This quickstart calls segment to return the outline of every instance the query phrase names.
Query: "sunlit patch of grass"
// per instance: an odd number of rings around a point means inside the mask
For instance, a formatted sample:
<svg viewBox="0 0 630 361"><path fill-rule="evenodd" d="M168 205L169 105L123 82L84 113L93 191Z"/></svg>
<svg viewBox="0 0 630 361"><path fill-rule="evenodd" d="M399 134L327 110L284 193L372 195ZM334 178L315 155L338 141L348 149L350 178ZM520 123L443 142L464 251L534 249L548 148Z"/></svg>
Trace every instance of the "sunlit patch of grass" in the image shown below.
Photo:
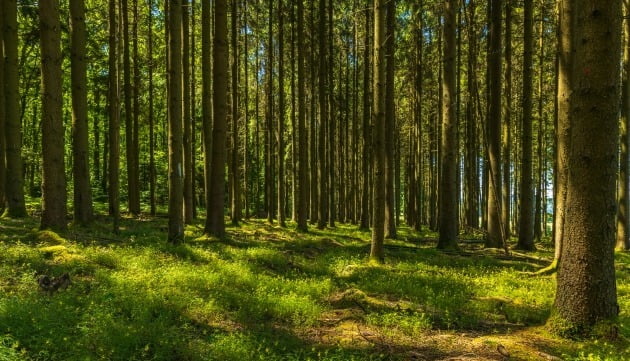
<svg viewBox="0 0 630 361"><path fill-rule="evenodd" d="M82 360L89 359L126 360L373 360L408 359L408 352L433 333L456 335L461 332L518 339L518 333L545 323L556 289L554 277L531 277L521 272L534 270L541 265L523 260L500 259L494 253L472 252L466 255L449 255L434 250L435 234L424 229L420 234L402 226L397 240L386 240L386 264L373 266L367 263L370 233L344 223L334 228L297 233L292 222L284 229L257 219L228 227L225 239L205 238L201 221L186 227L186 243L175 246L166 243L166 217L122 218L120 234L113 234L107 218L101 217L91 226L48 237L37 231L37 219L1 220L0 228L0 359ZM608 360L619 345L589 342L569 343L545 334L536 336L551 342L546 352L568 359ZM630 338L630 284L628 267L630 256L619 253L617 259L621 336ZM60 275L67 271L71 276L71 287L49 296L38 289L35 274ZM348 327L341 336L332 332L326 342L309 333L334 331L336 321ZM365 327L383 337L371 343L363 339L356 326ZM451 355L456 345L440 344L440 355ZM549 257L548 249L534 254L538 257Z"/></svg>

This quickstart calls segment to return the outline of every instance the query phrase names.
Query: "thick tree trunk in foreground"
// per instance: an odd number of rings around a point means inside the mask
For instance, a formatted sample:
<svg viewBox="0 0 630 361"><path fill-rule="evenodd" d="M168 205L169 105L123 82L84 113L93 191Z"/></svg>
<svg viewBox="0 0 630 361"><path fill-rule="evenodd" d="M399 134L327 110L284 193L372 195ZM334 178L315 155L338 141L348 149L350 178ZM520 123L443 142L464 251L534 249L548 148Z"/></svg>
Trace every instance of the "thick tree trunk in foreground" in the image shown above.
<svg viewBox="0 0 630 361"><path fill-rule="evenodd" d="M62 79L61 32L59 16L59 6L57 0L41 1L39 6L42 86L42 147L43 163L42 186L42 211L41 228L63 230L67 228L66 215L66 191L64 155L64 132L62 114Z"/></svg>
<svg viewBox="0 0 630 361"><path fill-rule="evenodd" d="M572 79L568 100L569 107L568 118L571 130L569 138L566 208L562 254L557 277L557 291L551 323L561 332L570 335L587 335L593 332L606 332L598 336L610 336L610 332L617 333L609 323L616 318L620 309L617 303L614 258L616 202L616 183L619 122L619 92L621 3L617 1L567 0L574 13L573 31L563 33L563 37L568 36L574 47L571 53L574 69L569 75Z"/></svg>

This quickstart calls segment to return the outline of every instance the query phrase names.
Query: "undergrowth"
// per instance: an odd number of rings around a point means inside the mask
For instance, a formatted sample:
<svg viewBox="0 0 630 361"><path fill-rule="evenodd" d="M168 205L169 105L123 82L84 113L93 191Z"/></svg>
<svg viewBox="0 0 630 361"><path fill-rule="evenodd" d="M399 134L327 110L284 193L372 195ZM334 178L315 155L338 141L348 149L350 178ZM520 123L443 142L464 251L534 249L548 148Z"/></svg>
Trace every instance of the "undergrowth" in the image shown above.
<svg viewBox="0 0 630 361"><path fill-rule="evenodd" d="M423 359L441 359L471 352L489 359L497 359L496 344L501 343L512 349L513 359L535 359L540 352L568 359L612 360L630 358L624 339L630 338L630 285L629 276L630 254L617 254L618 292L621 306L620 333L622 341L574 342L559 339L543 331L555 290L554 276L531 276L552 253L542 244L532 257L498 257L471 241L465 254L445 254L435 250L434 234L401 228L398 240L387 241L385 265L368 264L369 234L349 225L306 233L294 232L294 224L284 229L253 219L228 228L224 241L203 237L201 223L186 226L187 243L175 247L165 242L165 217L138 219L123 218L119 235L110 232L107 218L99 218L90 228L73 228L60 235L38 232L36 218L0 221L0 360L393 360L422 355ZM38 290L37 275L58 276L68 271L72 282L69 288L49 295Z"/></svg>

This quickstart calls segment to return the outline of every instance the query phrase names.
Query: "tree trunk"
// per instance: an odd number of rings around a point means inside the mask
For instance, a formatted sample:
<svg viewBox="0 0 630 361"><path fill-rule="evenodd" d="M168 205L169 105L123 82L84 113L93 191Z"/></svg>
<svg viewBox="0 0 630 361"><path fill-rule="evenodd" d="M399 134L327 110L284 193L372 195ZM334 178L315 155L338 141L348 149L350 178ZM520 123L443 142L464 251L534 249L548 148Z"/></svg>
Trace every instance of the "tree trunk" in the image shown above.
<svg viewBox="0 0 630 361"><path fill-rule="evenodd" d="M385 115L385 202L385 237L394 239L396 238L395 193L394 181L395 167L395 152L394 148L395 130L395 105L394 101L395 97L395 36L396 14L396 0L387 0L386 36L385 38L386 64Z"/></svg>
<svg viewBox="0 0 630 361"><path fill-rule="evenodd" d="M385 194L384 190L385 182L384 176L385 168L385 92L386 72L384 40L386 35L385 30L386 3L385 0L375 0L374 7L374 56L373 103L374 107L373 111L374 129L373 137L374 167L374 173L373 218L373 224L370 259L377 262L384 262L384 251L383 244L384 238L385 204Z"/></svg>
<svg viewBox="0 0 630 361"><path fill-rule="evenodd" d="M442 110L442 142L441 161L439 207L439 232L438 249L458 249L458 212L459 208L458 201L457 166L458 150L457 143L456 92L456 19L458 0L447 0L444 4L444 23L443 27L444 41L443 55L444 73L442 80L442 86L444 90Z"/></svg>
<svg viewBox="0 0 630 361"><path fill-rule="evenodd" d="M224 214L224 205L226 149L227 109L228 61L227 18L227 0L216 0L215 5L214 30L213 77L214 89L213 93L214 113L214 121L212 143L212 161L209 192L211 197L208 203L208 219L206 225L206 233L219 238L223 237L225 233Z"/></svg>
<svg viewBox="0 0 630 361"><path fill-rule="evenodd" d="M5 57L4 72L5 112L6 180L6 193L7 207L4 215L17 218L26 216L26 212L23 186L24 182L21 149L22 151L22 132L20 119L19 98L18 32L17 15L17 0L4 0L4 53ZM52 6L51 3L45 6Z"/></svg>
<svg viewBox="0 0 630 361"><path fill-rule="evenodd" d="M62 79L61 32L59 16L59 3L55 0L40 2L39 6L42 86L42 147L43 163L42 186L42 210L41 229L48 229L65 230L67 226L66 217L66 191L64 155L64 131L62 115Z"/></svg>
<svg viewBox="0 0 630 361"><path fill-rule="evenodd" d="M211 190L212 156L212 125L213 119L212 98L212 77L211 54L212 31L211 27L212 7L210 0L202 0L202 120L203 136L204 158L204 183L206 214L206 222L205 227L207 232L210 223L209 212L210 214Z"/></svg>
<svg viewBox="0 0 630 361"><path fill-rule="evenodd" d="M5 134L6 120L5 103L6 105L5 88L5 63L4 46L0 46L0 215L4 212L6 205L6 182L7 178L6 167L6 139ZM4 35L4 5L0 3L0 44L4 43L3 39Z"/></svg>
<svg viewBox="0 0 630 361"><path fill-rule="evenodd" d="M150 209L150 214L155 217L156 211L156 174L155 153L154 108L154 93L153 70L154 63L153 60L153 0L149 0L148 15L148 67L149 89L149 113L148 117L149 127L149 175Z"/></svg>
<svg viewBox="0 0 630 361"><path fill-rule="evenodd" d="M569 0L560 5L564 8L574 11L569 18L561 22L561 26L572 20L570 29L562 28L562 39L568 38L574 48L570 53L574 67L565 75L571 78L567 101L569 107L568 122L571 129L569 140L566 207L564 226L562 254L557 277L557 290L551 322L560 331L566 335L588 335L594 332L603 337L618 330L613 324L619 313L616 292L614 257L616 202L616 183L619 124L619 82L621 39L621 1Z"/></svg>
<svg viewBox="0 0 630 361"><path fill-rule="evenodd" d="M363 85L363 111L362 132L363 138L362 161L361 213L360 228L366 230L370 228L370 200L371 196L370 177L371 171L370 164L373 156L372 151L371 112L371 96L370 92L371 86L370 82L371 76L370 70L371 66L371 44L372 40L370 36L371 20L372 9L373 0L367 0L367 6L365 12L365 31L363 64L364 68Z"/></svg>
<svg viewBox="0 0 630 361"><path fill-rule="evenodd" d="M88 137L87 102L86 44L85 9L84 0L70 0L71 29L72 33L71 69L73 116L72 115L73 155L74 205L74 219L76 223L85 225L90 222L93 217L91 188L90 183Z"/></svg>
<svg viewBox="0 0 630 361"><path fill-rule="evenodd" d="M522 124L522 139L523 143L521 168L520 211L519 234L517 248L530 251L535 250L534 239L534 198L532 160L532 107L533 79L532 72L533 62L532 58L533 48L533 0L524 0L524 56L523 65Z"/></svg>
<svg viewBox="0 0 630 361"><path fill-rule="evenodd" d="M501 176L501 65L501 0L490 0L490 30L489 81L489 109L487 129L487 150L489 162L487 205L488 213L488 231L485 246L489 248L500 248L504 246L505 237L501 214L502 187Z"/></svg>
<svg viewBox="0 0 630 361"><path fill-rule="evenodd" d="M319 99L318 97L320 119L318 153L319 157L318 161L319 198L318 221L318 228L321 229L325 228L328 220L328 200L329 198L326 150L327 139L326 138L326 130L328 126L328 69L327 65L328 59L327 48L327 25L326 0L319 0L319 30L318 34L319 50Z"/></svg>
<svg viewBox="0 0 630 361"><path fill-rule="evenodd" d="M168 241L174 244L184 242L183 195L183 188L184 174L183 163L182 104L182 6L181 0L171 0L168 16L169 32L169 98L168 104L169 110L168 126L169 182L169 208Z"/></svg>
<svg viewBox="0 0 630 361"><path fill-rule="evenodd" d="M628 133L630 122L630 83L629 79L630 69L630 21L627 17L630 13L630 4L625 2L625 10L626 16L624 26L625 43L623 57L622 101L620 125L620 161L618 185L618 199L619 205L617 219L617 229L616 248L619 250L630 250L630 189L630 181L628 173L630 162L630 155L629 150L630 146Z"/></svg>
<svg viewBox="0 0 630 361"><path fill-rule="evenodd" d="M278 175L277 179L278 193L277 203L278 211L278 222L281 227L286 227L285 218L285 166L284 141L285 117L286 111L285 111L284 72L284 0L278 0L278 7L279 26L278 37L278 43L279 47L278 52L279 56L278 73L278 124Z"/></svg>
<svg viewBox="0 0 630 361"><path fill-rule="evenodd" d="M232 67L231 71L232 81L232 103L231 142L232 148L230 165L230 169L232 182L230 183L232 196L231 203L231 218L232 224L238 224L241 217L240 202L241 198L240 179L238 158L239 150L238 132L239 106L239 92L238 88L239 74L238 33L238 11L237 0L232 0L232 16L231 33L232 49L231 53L232 57Z"/></svg>
<svg viewBox="0 0 630 361"><path fill-rule="evenodd" d="M108 194L109 202L109 213L113 220L113 229L116 234L119 229L120 208L119 191L120 186L119 182L119 156L120 134L119 128L120 124L119 95L118 54L118 29L116 9L116 0L110 0L109 5L109 92L108 96L109 100L109 122L108 143L109 147L108 170L107 168L109 182Z"/></svg>
<svg viewBox="0 0 630 361"><path fill-rule="evenodd" d="M511 235L510 217L511 209L511 180L510 175L511 171L512 125L512 34L511 24L512 22L512 7L511 0L505 0L505 98L502 128L502 173L501 222L503 226L503 231L504 239L508 240Z"/></svg>
<svg viewBox="0 0 630 361"><path fill-rule="evenodd" d="M183 191L184 223L191 224L193 220L194 208L194 200L193 185L194 181L193 174L193 151L192 147L193 135L193 125L191 107L192 107L191 96L190 56L190 33L189 29L190 23L190 0L183 0L182 3L182 65L182 69L183 125L183 152L184 172Z"/></svg>
<svg viewBox="0 0 630 361"><path fill-rule="evenodd" d="M303 0L297 0L297 39L298 45L297 49L298 55L298 123L299 141L297 149L299 153L298 170L298 190L297 225L298 230L303 231L307 231L307 217L308 187L307 189L308 179L307 158L308 156L307 151L308 147L305 120L306 114L305 93L304 48L305 50L304 37L304 11Z"/></svg>

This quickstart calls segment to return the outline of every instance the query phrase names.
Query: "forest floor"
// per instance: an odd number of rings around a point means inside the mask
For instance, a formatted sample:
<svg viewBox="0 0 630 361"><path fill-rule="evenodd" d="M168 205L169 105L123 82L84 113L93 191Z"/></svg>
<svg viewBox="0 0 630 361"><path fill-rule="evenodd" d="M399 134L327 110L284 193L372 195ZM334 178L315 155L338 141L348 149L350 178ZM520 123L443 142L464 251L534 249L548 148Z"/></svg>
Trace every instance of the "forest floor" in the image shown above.
<svg viewBox="0 0 630 361"><path fill-rule="evenodd" d="M102 215L90 228L72 227L62 235L37 231L38 218L0 219L0 360L436 360L630 360L630 254L617 254L618 293L621 307L620 336L617 341L568 341L549 334L544 327L555 293L555 276L533 276L529 273L548 265L553 253L549 245L540 244L538 252L527 254L483 250L475 235L462 235L464 254L447 254L435 250L435 233L415 233L401 226L397 241L386 241L386 265L367 264L370 234L349 225L297 234L292 223L286 230L258 219L245 221L238 227L228 227L226 240L204 238L202 221L186 227L187 242L179 247L166 244L167 218L123 218L120 234L111 234L109 220ZM37 275L57 276L69 272L71 285L49 296L38 288Z"/></svg>

